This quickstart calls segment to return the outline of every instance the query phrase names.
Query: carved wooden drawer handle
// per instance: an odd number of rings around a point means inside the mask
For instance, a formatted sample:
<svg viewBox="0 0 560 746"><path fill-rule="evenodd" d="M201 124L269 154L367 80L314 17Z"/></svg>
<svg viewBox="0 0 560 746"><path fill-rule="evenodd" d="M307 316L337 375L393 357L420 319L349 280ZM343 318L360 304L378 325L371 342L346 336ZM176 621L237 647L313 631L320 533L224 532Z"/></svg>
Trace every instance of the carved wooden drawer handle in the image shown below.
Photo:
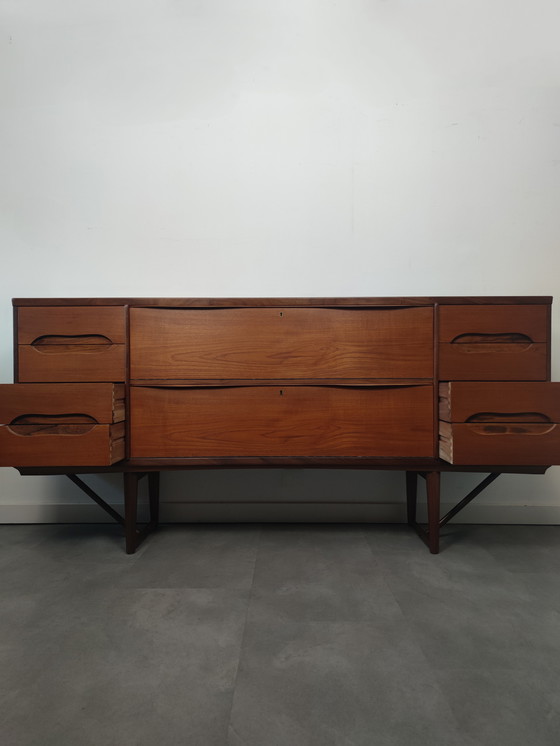
<svg viewBox="0 0 560 746"><path fill-rule="evenodd" d="M67 413L69 414L50 415L24 414L15 418L8 424L7 429L15 435L27 437L35 436L62 435L84 435L91 431L98 423L96 419L89 415L77 413Z"/></svg>

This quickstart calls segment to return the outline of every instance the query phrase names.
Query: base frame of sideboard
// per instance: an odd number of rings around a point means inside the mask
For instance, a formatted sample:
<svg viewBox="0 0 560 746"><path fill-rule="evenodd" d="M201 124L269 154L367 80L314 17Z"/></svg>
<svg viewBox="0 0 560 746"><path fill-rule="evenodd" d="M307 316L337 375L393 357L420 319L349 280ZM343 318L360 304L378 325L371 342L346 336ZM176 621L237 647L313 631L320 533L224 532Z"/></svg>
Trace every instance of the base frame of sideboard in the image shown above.
<svg viewBox="0 0 560 746"><path fill-rule="evenodd" d="M124 528L126 554L133 554L147 536L157 528L159 521L160 471L242 468L248 466L264 468L282 468L283 464L274 459L236 459L231 462L206 464L201 459L193 460L183 459L179 460L144 460L132 460L106 467L16 467L21 475L47 476L52 475L65 475L83 492ZM440 552L440 529L456 515L499 476L504 473L527 474L544 474L549 467L537 466L466 466L456 467L436 459L423 459L414 461L382 460L372 461L363 459L341 459L337 461L329 460L328 465L302 459L300 464L289 463L290 468L340 468L399 471L404 471L406 476L406 490L407 520L426 544L433 555ZM440 513L441 475L445 472L462 472L490 473L470 492L442 517ZM123 475L123 516L119 513L83 481L77 474L104 474L115 473ZM138 484L144 477L148 478L149 519L143 524L138 523ZM418 476L426 481L427 526L417 522Z"/></svg>

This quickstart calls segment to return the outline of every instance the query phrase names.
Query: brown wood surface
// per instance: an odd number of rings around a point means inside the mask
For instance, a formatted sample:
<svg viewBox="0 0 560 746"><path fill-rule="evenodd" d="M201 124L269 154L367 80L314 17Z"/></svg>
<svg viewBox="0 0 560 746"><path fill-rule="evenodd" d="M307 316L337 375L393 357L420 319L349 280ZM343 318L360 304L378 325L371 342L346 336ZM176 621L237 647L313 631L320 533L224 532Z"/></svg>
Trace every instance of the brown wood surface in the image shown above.
<svg viewBox="0 0 560 746"><path fill-rule="evenodd" d="M212 307L264 307L299 306L303 307L382 306L407 306L440 304L445 305L470 304L474 305L503 304L536 304L551 305L552 296L409 296L407 297L350 297L242 298L172 298L166 297L98 298L15 298L11 300L15 307L54 306L119 306L195 308Z"/></svg>
<svg viewBox="0 0 560 746"><path fill-rule="evenodd" d="M514 345L468 345L439 343L439 376L441 380L471 381L546 381L548 377L548 353L546 344Z"/></svg>
<svg viewBox="0 0 560 746"><path fill-rule="evenodd" d="M133 385L138 386L181 387L211 387L260 386L281 385L315 386L349 386L370 388L375 387L414 385L425 385L427 382L425 378L389 378L385 379L327 378L276 378L256 379L238 378L210 378L198 379L135 379Z"/></svg>
<svg viewBox="0 0 560 746"><path fill-rule="evenodd" d="M499 305L459 306L439 306L439 341L443 343L452 343L457 340L456 344L461 344L460 337L464 335L504 335L515 334L527 336L528 342L541 343L547 343L549 338L549 319L546 305Z"/></svg>
<svg viewBox="0 0 560 746"><path fill-rule="evenodd" d="M549 352L550 322L548 305L519 305L443 306L439 308L438 320L439 354L439 378L445 380L547 380L549 376Z"/></svg>
<svg viewBox="0 0 560 746"><path fill-rule="evenodd" d="M400 388L282 387L213 388L209 389L131 388L131 457L170 458L248 456L332 456L433 457L432 386L426 386Z"/></svg>
<svg viewBox="0 0 560 746"><path fill-rule="evenodd" d="M547 465L560 464L560 424L521 424L516 426L505 424L501 427L493 423L480 424L450 423L440 421L440 457L455 465L470 464L502 464Z"/></svg>
<svg viewBox="0 0 560 746"><path fill-rule="evenodd" d="M355 310L314 308L194 310L160 309L130 309L131 348L130 353L131 379L277 378L433 378L433 341L432 308L415 308Z"/></svg>
<svg viewBox="0 0 560 746"><path fill-rule="evenodd" d="M0 466L27 466L31 467L52 466L101 466L110 465L124 458L124 422L113 425L96 425L84 433L74 433L63 434L54 432L15 432L7 425L0 426Z"/></svg>
<svg viewBox="0 0 560 746"><path fill-rule="evenodd" d="M440 419L453 422L464 422L485 412L488 416L487 420L510 422L543 422L547 420L554 423L560 423L560 383L541 382L453 382L439 383ZM478 417L479 422L483 419Z"/></svg>
<svg viewBox="0 0 560 746"><path fill-rule="evenodd" d="M35 382L118 382L126 380L126 345L122 344L92 346L88 345L62 346L59 350L52 346L44 346L18 345L18 383Z"/></svg>
<svg viewBox="0 0 560 746"><path fill-rule="evenodd" d="M378 470L416 470L423 473L432 468L444 472L479 473L496 472L512 474L545 474L549 466L503 465L465 465L455 466L439 458L393 458L311 457L224 457L220 459L210 458L195 458L191 459L171 458L143 458L127 459L112 466L90 466L86 465L33 467L16 466L21 475L54 475L99 473L104 474L120 474L130 472L145 472L221 469L237 469L256 468L265 470L280 468Z"/></svg>
<svg viewBox="0 0 560 746"><path fill-rule="evenodd" d="M90 336L98 337L96 344L105 344L109 342L115 344L122 344L126 343L125 326L125 309L117 307L59 307L48 305L41 307L19 307L17 320L18 330L18 344L31 344L42 337L56 336L71 337L74 344L91 344Z"/></svg>
<svg viewBox="0 0 560 746"><path fill-rule="evenodd" d="M124 385L108 383L66 383L60 384L38 383L28 384L0 384L0 424L8 424L26 415L86 415L93 418L99 424L110 424L124 419Z"/></svg>

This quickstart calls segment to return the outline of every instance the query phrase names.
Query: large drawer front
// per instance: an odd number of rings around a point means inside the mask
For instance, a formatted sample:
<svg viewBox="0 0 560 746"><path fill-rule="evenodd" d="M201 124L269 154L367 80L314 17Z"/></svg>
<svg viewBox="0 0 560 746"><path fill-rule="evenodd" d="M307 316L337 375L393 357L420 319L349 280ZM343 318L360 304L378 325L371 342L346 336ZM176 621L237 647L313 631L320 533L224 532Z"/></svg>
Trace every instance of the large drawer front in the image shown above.
<svg viewBox="0 0 560 746"><path fill-rule="evenodd" d="M441 306L439 310L439 378L447 380L548 380L549 321L549 307L544 305L521 305L515 306L501 305L459 306Z"/></svg>
<svg viewBox="0 0 560 746"><path fill-rule="evenodd" d="M0 466L109 466L125 457L125 427L124 386L102 383L92 384L10 384L0 385Z"/></svg>
<svg viewBox="0 0 560 746"><path fill-rule="evenodd" d="M560 463L560 383L540 382L517 383L448 382L440 384L440 426L440 458L457 465L533 465L546 466Z"/></svg>
<svg viewBox="0 0 560 746"><path fill-rule="evenodd" d="M114 381L124 381L126 368L126 338L125 309L121 307L24 307L18 309L18 378L19 382Z"/></svg>
<svg viewBox="0 0 560 746"><path fill-rule="evenodd" d="M241 456L318 457L433 457L433 407L432 386L403 387L269 386L251 386L203 388L174 388L132 387L131 392L131 456L139 458L213 458Z"/></svg>
<svg viewBox="0 0 560 746"><path fill-rule="evenodd" d="M431 307L381 309L275 308L214 309L210 310L133 308L130 312L131 376L132 380L191 379L379 378L431 378L433 374L433 311Z"/></svg>

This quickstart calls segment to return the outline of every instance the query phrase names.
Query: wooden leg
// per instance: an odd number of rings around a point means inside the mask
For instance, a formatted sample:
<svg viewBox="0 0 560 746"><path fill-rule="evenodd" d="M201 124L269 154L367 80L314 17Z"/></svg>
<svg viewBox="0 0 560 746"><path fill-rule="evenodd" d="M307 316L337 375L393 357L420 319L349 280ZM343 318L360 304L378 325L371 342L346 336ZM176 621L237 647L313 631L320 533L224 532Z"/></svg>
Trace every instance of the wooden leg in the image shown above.
<svg viewBox="0 0 560 746"><path fill-rule="evenodd" d="M440 472L435 471L427 473L426 477L427 495L428 519L428 544L430 552L433 554L439 553L440 506Z"/></svg>
<svg viewBox="0 0 560 746"><path fill-rule="evenodd" d="M407 519L409 525L413 525L416 521L417 493L417 472L413 471L406 471L406 487L407 509Z"/></svg>
<svg viewBox="0 0 560 746"><path fill-rule="evenodd" d="M137 513L138 491L139 474L134 472L124 472L124 509L125 541L127 554L133 554L138 546L137 528Z"/></svg>
<svg viewBox="0 0 560 746"><path fill-rule="evenodd" d="M160 472L149 472L148 476L149 492L149 498L150 520L151 524L157 525L159 521L159 488Z"/></svg>

